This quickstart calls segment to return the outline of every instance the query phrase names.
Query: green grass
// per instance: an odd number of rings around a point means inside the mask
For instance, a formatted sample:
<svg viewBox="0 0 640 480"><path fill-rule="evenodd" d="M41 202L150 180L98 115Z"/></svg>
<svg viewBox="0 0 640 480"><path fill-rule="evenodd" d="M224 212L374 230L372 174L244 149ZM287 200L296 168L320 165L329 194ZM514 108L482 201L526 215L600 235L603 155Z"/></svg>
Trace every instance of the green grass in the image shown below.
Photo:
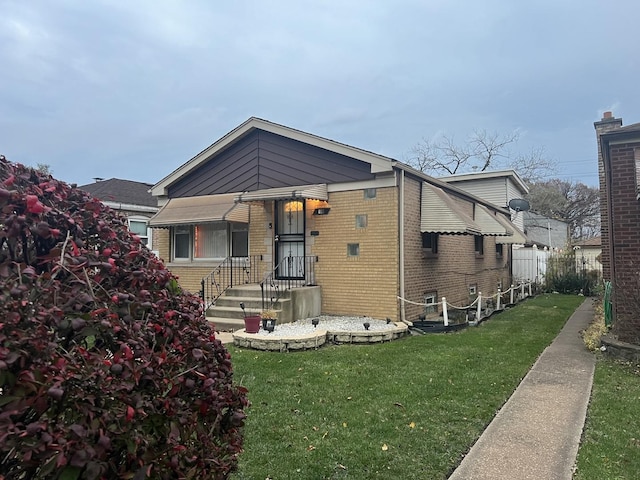
<svg viewBox="0 0 640 480"><path fill-rule="evenodd" d="M607 358L599 358L596 366L593 389L582 442L578 454L577 471L574 479L579 480L604 479L610 480L635 479L640 478L640 367L621 363Z"/></svg>
<svg viewBox="0 0 640 480"><path fill-rule="evenodd" d="M545 347L551 342L583 298L563 295L542 295L493 317L477 328L470 328L457 333L414 336L384 344L329 346L318 350L285 354L241 349L230 346L236 381L247 387L252 404L248 411L244 447L234 479L390 479L434 479L447 477L511 394Z"/></svg>

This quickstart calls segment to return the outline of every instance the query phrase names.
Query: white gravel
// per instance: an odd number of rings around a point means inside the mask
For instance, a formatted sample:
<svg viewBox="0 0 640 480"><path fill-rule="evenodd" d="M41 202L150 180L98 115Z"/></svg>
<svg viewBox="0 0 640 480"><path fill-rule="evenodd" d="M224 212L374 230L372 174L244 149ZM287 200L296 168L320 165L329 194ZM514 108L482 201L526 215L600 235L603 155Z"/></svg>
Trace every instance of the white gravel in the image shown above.
<svg viewBox="0 0 640 480"><path fill-rule="evenodd" d="M270 333L260 328L259 333L275 337L288 337L293 335L297 335L311 333L315 330L326 330L334 332L364 332L366 330L363 324L368 321L369 325L369 331L387 331L397 328L393 322L387 323L387 321L362 316L358 317L321 315L317 317L312 317L319 319L318 326L314 327L312 323L312 318L300 320L290 323L276 324L274 331Z"/></svg>

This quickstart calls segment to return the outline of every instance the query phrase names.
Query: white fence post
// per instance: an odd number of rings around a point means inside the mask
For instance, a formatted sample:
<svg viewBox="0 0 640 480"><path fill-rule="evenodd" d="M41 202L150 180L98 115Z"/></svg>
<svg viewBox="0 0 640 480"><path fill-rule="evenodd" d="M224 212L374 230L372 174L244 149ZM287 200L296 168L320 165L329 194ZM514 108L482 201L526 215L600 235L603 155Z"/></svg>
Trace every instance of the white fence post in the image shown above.
<svg viewBox="0 0 640 480"><path fill-rule="evenodd" d="M524 282L522 282L521 285L521 298L523 299L525 295L524 288Z"/></svg>
<svg viewBox="0 0 640 480"><path fill-rule="evenodd" d="M449 324L448 315L446 298L444 297L442 297L442 308L443 312L444 326L448 326Z"/></svg>
<svg viewBox="0 0 640 480"><path fill-rule="evenodd" d="M514 302L514 286L515 285L511 284L510 293L510 304L513 304Z"/></svg>
<svg viewBox="0 0 640 480"><path fill-rule="evenodd" d="M499 287L497 295L496 310L500 310L501 304L501 290Z"/></svg>
<svg viewBox="0 0 640 480"><path fill-rule="evenodd" d="M476 322L480 322L481 312L482 300L482 296L481 292L478 292L478 296L477 298L478 302L477 307Z"/></svg>
<svg viewBox="0 0 640 480"><path fill-rule="evenodd" d="M528 296L531 297L532 293L532 288L531 286L532 282L530 281L528 285Z"/></svg>

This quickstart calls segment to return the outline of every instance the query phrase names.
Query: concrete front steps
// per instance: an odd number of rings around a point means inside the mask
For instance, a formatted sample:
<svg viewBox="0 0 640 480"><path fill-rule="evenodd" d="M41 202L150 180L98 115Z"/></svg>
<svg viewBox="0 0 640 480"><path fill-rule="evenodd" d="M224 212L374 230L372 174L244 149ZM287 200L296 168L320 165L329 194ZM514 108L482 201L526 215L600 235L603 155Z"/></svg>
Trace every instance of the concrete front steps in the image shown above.
<svg viewBox="0 0 640 480"><path fill-rule="evenodd" d="M210 307L206 313L207 320L214 323L216 332L228 331L233 332L245 328L244 321L244 314L239 304L244 302L246 315L259 315L262 310L262 293L259 285L243 285L228 289L222 296L217 299L215 306ZM291 302L287 291L284 291L273 309L276 313L279 322L292 321L287 319L287 312L291 312L290 304Z"/></svg>

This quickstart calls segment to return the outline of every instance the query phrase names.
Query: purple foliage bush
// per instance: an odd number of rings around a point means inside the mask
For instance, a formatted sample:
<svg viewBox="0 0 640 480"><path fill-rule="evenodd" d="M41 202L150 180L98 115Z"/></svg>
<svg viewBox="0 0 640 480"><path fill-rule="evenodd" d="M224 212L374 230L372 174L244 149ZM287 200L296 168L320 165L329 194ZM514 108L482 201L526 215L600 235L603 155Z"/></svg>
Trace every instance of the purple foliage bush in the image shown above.
<svg viewBox="0 0 640 480"><path fill-rule="evenodd" d="M127 221L85 192L33 169L0 158L0 479L48 479L183 478L224 479L235 469L242 446L243 409L248 405L245 388L233 385L231 359L204 318L200 298L181 292L175 277L128 229Z"/></svg>

